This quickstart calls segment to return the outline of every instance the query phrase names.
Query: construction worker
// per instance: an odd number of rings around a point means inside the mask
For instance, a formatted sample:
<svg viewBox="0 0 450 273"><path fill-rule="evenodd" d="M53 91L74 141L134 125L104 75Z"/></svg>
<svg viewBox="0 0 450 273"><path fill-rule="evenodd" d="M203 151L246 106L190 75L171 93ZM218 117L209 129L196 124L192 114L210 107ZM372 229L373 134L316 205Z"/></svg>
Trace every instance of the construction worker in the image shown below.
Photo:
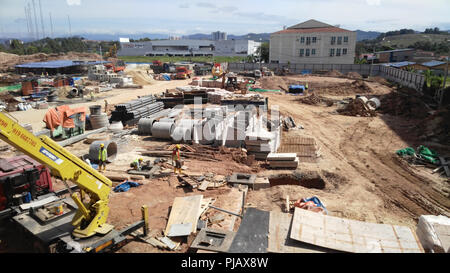
<svg viewBox="0 0 450 273"><path fill-rule="evenodd" d="M134 160L130 165L130 167L132 167L136 170L137 170L141 171L142 169L143 162L143 158L141 158Z"/></svg>
<svg viewBox="0 0 450 273"><path fill-rule="evenodd" d="M179 144L177 144L173 150L172 157L172 164L176 163L175 164L174 167L174 171L175 175L178 169L180 175L182 172L181 168L182 166L180 155L180 148L181 148Z"/></svg>
<svg viewBox="0 0 450 273"><path fill-rule="evenodd" d="M106 170L107 151L105 148L103 143L101 143L98 157L99 161L99 171L103 172L102 171L102 165L103 167L103 171Z"/></svg>

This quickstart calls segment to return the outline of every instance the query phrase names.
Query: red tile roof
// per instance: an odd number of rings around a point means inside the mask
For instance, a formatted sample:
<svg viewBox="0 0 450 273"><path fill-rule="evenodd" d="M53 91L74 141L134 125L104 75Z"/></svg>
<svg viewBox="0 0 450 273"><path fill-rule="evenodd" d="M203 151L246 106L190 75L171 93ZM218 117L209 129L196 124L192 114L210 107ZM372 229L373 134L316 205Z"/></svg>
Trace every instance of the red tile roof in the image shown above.
<svg viewBox="0 0 450 273"><path fill-rule="evenodd" d="M299 29L287 29L273 33L273 34L292 33L306 33L325 32L351 32L351 31L343 29L336 27L326 27L324 28L317 28Z"/></svg>

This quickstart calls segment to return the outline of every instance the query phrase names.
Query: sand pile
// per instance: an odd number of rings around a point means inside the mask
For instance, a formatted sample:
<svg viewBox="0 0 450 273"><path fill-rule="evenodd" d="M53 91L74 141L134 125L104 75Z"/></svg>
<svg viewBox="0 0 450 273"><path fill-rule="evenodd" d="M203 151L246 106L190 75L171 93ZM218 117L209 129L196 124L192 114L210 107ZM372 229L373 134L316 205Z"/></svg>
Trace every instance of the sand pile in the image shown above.
<svg viewBox="0 0 450 273"><path fill-rule="evenodd" d="M351 116L372 117L376 116L377 115L375 111L369 110L362 100L357 99L355 100L352 99L345 107L337 110L337 112L343 115Z"/></svg>
<svg viewBox="0 0 450 273"><path fill-rule="evenodd" d="M323 75L326 75L324 76L337 77L341 77L345 75L340 72L336 70L331 70L333 71L329 71Z"/></svg>
<svg viewBox="0 0 450 273"><path fill-rule="evenodd" d="M133 78L133 82L138 85L149 85L153 84L154 80L150 75L148 75L146 71L142 70L127 70L126 73L127 75L132 77Z"/></svg>
<svg viewBox="0 0 450 273"><path fill-rule="evenodd" d="M299 102L310 105L316 105L324 103L325 104L328 106L332 106L334 103L333 101L327 98L317 95L314 93L310 95L309 96L298 99Z"/></svg>
<svg viewBox="0 0 450 273"><path fill-rule="evenodd" d="M318 85L317 84L311 85L315 92L320 94L339 95L348 95L361 94L372 93L372 89L363 81L357 80L350 83L351 82L338 83Z"/></svg>
<svg viewBox="0 0 450 273"><path fill-rule="evenodd" d="M260 83L262 89L268 89L272 90L277 89L281 89L286 91L289 89L288 85L285 80L281 77L277 76L272 76L274 77L265 77L261 78Z"/></svg>
<svg viewBox="0 0 450 273"><path fill-rule="evenodd" d="M350 72L346 74L346 77L353 79L360 79L364 78L358 73L356 72Z"/></svg>

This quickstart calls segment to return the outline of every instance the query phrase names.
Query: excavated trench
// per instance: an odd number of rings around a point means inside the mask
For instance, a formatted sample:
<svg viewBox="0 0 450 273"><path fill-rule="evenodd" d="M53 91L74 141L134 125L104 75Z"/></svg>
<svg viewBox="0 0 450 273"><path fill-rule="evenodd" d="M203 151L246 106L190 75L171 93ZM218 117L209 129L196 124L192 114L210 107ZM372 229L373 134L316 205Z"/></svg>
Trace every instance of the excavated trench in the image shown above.
<svg viewBox="0 0 450 273"><path fill-rule="evenodd" d="M326 183L322 178L317 172L299 173L295 172L291 174L285 174L273 175L269 177L269 182L271 187L275 186L284 185L296 185L308 188L321 189L325 189Z"/></svg>

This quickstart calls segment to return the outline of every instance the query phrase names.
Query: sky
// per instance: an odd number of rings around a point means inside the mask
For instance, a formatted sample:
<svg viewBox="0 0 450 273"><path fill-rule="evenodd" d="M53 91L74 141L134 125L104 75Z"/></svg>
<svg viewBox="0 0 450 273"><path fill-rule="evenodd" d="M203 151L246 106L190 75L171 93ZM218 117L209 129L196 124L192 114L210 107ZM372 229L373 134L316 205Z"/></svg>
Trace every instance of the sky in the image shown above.
<svg viewBox="0 0 450 273"><path fill-rule="evenodd" d="M382 32L404 28L409 28L421 31L430 27L438 27L443 30L450 30L450 0L277 0L227 0L217 1L195 0L187 1L181 0L34 0L38 17L39 33L42 33L39 5L41 1L44 26L44 32L48 37L51 32L50 21L50 12L52 18L54 36L67 36L70 29L72 35L87 33L93 34L97 33L110 34L126 33L130 34L151 33L179 36L197 33L209 33L220 30L230 34L241 35L249 33L271 33L307 20L314 19L350 30L378 31ZM24 7L29 4L31 8L31 14L34 22L33 0L0 0L0 37L15 35L23 38L29 35ZM69 24L68 15L70 15L70 28Z"/></svg>

